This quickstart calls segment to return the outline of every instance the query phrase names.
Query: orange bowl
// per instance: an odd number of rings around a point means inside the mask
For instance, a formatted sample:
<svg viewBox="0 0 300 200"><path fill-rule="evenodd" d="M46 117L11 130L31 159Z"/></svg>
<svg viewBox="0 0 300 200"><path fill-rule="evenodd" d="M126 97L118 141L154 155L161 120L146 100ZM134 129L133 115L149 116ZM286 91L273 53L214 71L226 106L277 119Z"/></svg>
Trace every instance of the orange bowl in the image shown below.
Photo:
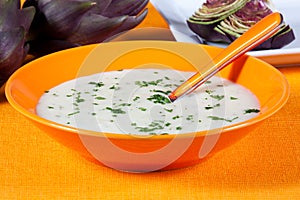
<svg viewBox="0 0 300 200"><path fill-rule="evenodd" d="M246 121L217 129L191 133L147 136L136 136L132 135L97 132L82 130L59 124L42 118L36 114L36 106L42 94L47 90L65 81L99 72L123 69L130 69L139 66L149 68L167 66L173 69L185 71L197 71L197 66L201 66L219 53L222 49L208 46L168 41L123 41L105 43L80 47L57 52L35 60L25 65L14 73L7 82L5 90L7 98L12 107L21 113L54 139L68 147L77 151L85 158L118 170L134 172L147 172L180 168L189 166L199 163L219 151L235 143L245 136L265 119L277 112L287 101L289 94L289 86L284 76L274 67L253 57L245 55L241 57L220 72L220 76L242 85L254 93L258 99L262 110L258 116Z"/></svg>

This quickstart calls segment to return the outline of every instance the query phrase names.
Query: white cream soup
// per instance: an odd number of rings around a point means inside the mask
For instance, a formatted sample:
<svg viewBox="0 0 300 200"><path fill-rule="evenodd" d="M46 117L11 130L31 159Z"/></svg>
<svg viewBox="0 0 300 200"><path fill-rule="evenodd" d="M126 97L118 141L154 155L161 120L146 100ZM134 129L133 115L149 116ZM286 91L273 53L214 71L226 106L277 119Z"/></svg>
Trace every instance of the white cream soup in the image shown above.
<svg viewBox="0 0 300 200"><path fill-rule="evenodd" d="M46 119L62 124L78 128L103 132L129 134L151 135L156 134L175 134L206 130L217 128L244 121L254 117L259 114L260 105L257 99L249 90L242 86L225 79L215 76L208 81L191 94L183 97L171 103L167 95L195 72L185 72L173 70L155 69L135 69L133 70L125 70L106 72L78 78L61 84L45 92L42 96L37 106L37 114Z"/></svg>

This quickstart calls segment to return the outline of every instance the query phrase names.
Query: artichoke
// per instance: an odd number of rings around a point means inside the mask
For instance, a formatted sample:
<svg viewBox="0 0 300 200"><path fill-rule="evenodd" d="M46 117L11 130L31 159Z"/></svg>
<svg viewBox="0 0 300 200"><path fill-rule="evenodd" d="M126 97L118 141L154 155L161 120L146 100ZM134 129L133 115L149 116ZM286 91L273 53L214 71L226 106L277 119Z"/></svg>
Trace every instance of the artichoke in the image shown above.
<svg viewBox="0 0 300 200"><path fill-rule="evenodd" d="M28 52L29 48L28 44L26 42L26 37L28 32L36 10L32 7L28 7L25 9L20 10L20 1L14 0L0 0L0 8L1 12L0 19L0 87L4 84L11 74L17 69L22 66L24 60Z"/></svg>
<svg viewBox="0 0 300 200"><path fill-rule="evenodd" d="M211 42L217 42L230 43L240 36L261 19L273 12L269 5L270 1L264 0L207 0L207 2L203 4L201 8L196 11L187 21L189 28L205 40ZM256 47L255 50L262 49L275 49L280 48L292 42L295 38L293 31L288 25L284 25L273 37Z"/></svg>
<svg viewBox="0 0 300 200"><path fill-rule="evenodd" d="M40 56L60 50L77 46L102 42L115 35L133 28L139 24L144 19L147 14L147 9L144 9L150 0L67 0L26 0L23 6L25 8L33 6L37 10L31 27L29 31L28 43L30 44L30 53L36 56Z"/></svg>

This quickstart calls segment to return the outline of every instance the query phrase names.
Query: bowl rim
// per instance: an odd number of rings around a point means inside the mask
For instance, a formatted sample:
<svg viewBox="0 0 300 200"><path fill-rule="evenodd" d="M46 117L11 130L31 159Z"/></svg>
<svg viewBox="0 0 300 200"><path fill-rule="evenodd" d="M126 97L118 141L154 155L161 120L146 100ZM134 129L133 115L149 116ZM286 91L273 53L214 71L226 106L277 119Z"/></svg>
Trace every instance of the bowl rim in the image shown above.
<svg viewBox="0 0 300 200"><path fill-rule="evenodd" d="M90 130L80 129L73 127L57 123L46 119L41 117L36 114L29 111L21 106L14 100L11 90L12 83L18 75L35 63L42 59L48 59L57 55L55 54L62 54L66 52L70 52L85 48L93 50L98 44L89 44L91 45L86 45L63 50L52 53L41 57L29 62L25 64L13 73L8 80L5 85L5 95L7 100L12 107L24 116L36 123L37 123L64 131L65 131L71 134L86 135L102 137L111 138L126 139L130 140L135 139L171 139L179 137L180 138L199 137L209 135L218 134L221 129L221 134L252 125L262 121L275 113L283 107L289 99L290 91L289 83L285 77L281 72L271 65L259 59L246 54L242 56L248 59L253 59L257 62L263 63L263 65L270 68L277 76L281 78L283 86L284 86L281 98L274 106L262 114L248 120L214 129L207 130L201 131L176 134L150 135L125 134L119 133L111 133L99 132ZM220 50L222 48L199 44L197 44L206 49L216 49ZM150 42L147 40L140 40L136 41L117 41L118 43L137 42ZM149 41L151 42L166 42L177 43L179 42L173 41Z"/></svg>

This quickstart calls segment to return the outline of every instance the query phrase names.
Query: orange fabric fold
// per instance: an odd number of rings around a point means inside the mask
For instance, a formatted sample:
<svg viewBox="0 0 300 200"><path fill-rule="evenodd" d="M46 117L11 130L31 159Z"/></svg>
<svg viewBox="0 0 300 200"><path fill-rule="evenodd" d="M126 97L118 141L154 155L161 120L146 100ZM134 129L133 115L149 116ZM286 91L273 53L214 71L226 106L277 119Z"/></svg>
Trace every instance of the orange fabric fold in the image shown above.
<svg viewBox="0 0 300 200"><path fill-rule="evenodd" d="M133 174L114 170L94 163L81 157L76 153L58 143L49 137L12 108L6 100L2 90L0 96L0 199L51 199L55 198L68 199L196 199L300 199L300 67L279 68L286 77L290 84L291 94L288 102L280 111L268 119L264 123L242 140L229 148L224 150L202 163L188 168L176 170L143 174ZM149 13L146 19L139 27L146 27L150 26L168 28L167 24L149 3Z"/></svg>

